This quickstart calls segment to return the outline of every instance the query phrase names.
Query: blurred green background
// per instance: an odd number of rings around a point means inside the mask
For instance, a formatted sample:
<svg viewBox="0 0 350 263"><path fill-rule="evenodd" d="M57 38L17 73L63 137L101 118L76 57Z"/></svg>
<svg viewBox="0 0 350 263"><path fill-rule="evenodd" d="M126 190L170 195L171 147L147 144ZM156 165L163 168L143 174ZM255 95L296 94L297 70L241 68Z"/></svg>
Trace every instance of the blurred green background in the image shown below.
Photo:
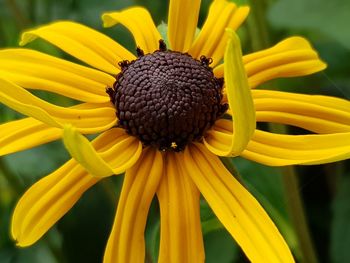
<svg viewBox="0 0 350 263"><path fill-rule="evenodd" d="M350 168L348 161L326 165L280 169L267 167L237 158L233 160L224 160L226 165L235 164L241 174L246 185L259 200L272 217L289 244L298 262L330 262L343 263L350 262ZM105 245L109 234L123 177L116 177L105 180L88 191L72 210L53 227L41 240L31 247L22 249L16 248L9 235L9 226L11 215L15 205L22 193L32 184L61 165L69 158L61 142L60 141L0 158L0 263L8 263L101 262ZM286 90L301 93L324 94L350 99L350 1L346 0L293 0L255 0L247 1L241 0L236 3L251 5L251 14L248 20L239 31L245 53L265 48L291 35L302 35L309 39L329 66L325 72L306 77L272 81L266 88ZM83 23L107 34L131 50L135 50L135 45L131 36L123 27L117 26L111 29L103 29L100 16L105 11L116 10L135 5L148 7L157 25L167 19L168 2L163 0L125 0L121 1L99 0L0 0L0 48L17 47L20 34L24 30L56 20L72 20ZM201 213L207 262L227 263L232 262L248 262L244 256L203 201L201 205ZM303 198L306 216L314 249L305 248L299 238L297 227L288 209L299 197ZM158 208L155 202L151 208L146 234L148 262L155 262L157 255L159 227ZM29 47L57 56L70 59L70 57L43 41L38 40L31 43ZM0 121L4 122L23 117L0 104ZM46 99L60 105L70 105L74 103L65 98L46 93L35 93ZM200 16L199 26L204 22L211 0L203 0ZM298 185L295 192L289 187L296 177L290 176L291 171L297 173ZM304 131L287 126L290 133L298 134Z"/></svg>

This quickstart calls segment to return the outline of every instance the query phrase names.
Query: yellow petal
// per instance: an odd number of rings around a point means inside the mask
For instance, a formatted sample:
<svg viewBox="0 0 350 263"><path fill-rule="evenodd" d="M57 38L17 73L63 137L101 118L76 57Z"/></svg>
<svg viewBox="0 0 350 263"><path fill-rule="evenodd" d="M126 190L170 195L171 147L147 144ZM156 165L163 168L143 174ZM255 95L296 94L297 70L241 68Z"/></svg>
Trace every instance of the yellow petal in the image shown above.
<svg viewBox="0 0 350 263"><path fill-rule="evenodd" d="M210 151L219 156L237 156L244 150L254 132L256 123L255 120L255 111L251 94L242 62L242 57L240 43L238 37L233 30L228 30L229 38L225 55L225 79L227 96L230 109L234 112L232 124L234 127L234 132L231 137L231 141L223 147L218 148L214 146L215 142L220 134L213 130L208 132L204 140L204 143Z"/></svg>
<svg viewBox="0 0 350 263"><path fill-rule="evenodd" d="M27 118L19 120L13 121L6 123L0 125L0 156L24 150L40 145L56 140L61 136L62 132L61 130L56 128L50 127L41 122L36 120L32 118Z"/></svg>
<svg viewBox="0 0 350 263"><path fill-rule="evenodd" d="M325 134L299 135L289 135L275 134L262 131L257 131L248 146L245 152L242 153L242 156L260 163L272 166L280 166L298 164L302 164L304 165L330 163L350 158L350 132L345 133Z"/></svg>
<svg viewBox="0 0 350 263"><path fill-rule="evenodd" d="M26 88L44 90L57 93L77 100L96 103L108 102L109 98L106 93L106 86L112 87L115 80L115 78L103 72L82 66L32 50L22 49L6 49L0 51L0 75L16 84Z"/></svg>
<svg viewBox="0 0 350 263"><path fill-rule="evenodd" d="M290 37L280 42L271 48L243 56L243 60L250 87L253 88L272 79L287 77L292 77L308 75L322 70L326 68L326 64L320 59L317 53L306 39L299 37ZM222 77L224 73L223 70L224 65L220 65L214 70L214 74L218 77Z"/></svg>
<svg viewBox="0 0 350 263"><path fill-rule="evenodd" d="M194 36L196 31L201 0L194 0L190 1L186 0L171 0L169 4L168 23L168 37L172 50L183 52L187 51L191 47Z"/></svg>
<svg viewBox="0 0 350 263"><path fill-rule="evenodd" d="M132 34L135 40L137 46L139 46L145 53L149 53L153 52L158 49L159 45L159 41L161 37L155 25L149 12L145 8L137 7L132 8L119 12L114 12L106 13L102 15L102 19L105 27L110 27L115 25L119 23L125 26Z"/></svg>
<svg viewBox="0 0 350 263"><path fill-rule="evenodd" d="M49 142L53 141L61 137L62 133L62 130L57 128L51 127L33 118L24 118L24 119L13 121L0 125L0 155L4 155L27 149ZM85 109L96 109L99 105L94 104L90 103L83 103L72 107L72 108L84 110Z"/></svg>
<svg viewBox="0 0 350 263"><path fill-rule="evenodd" d="M284 92L264 90L252 90L253 99L256 110L257 121L279 123L291 125L306 129L316 133L327 133L350 132L350 102L346 100L333 97L314 95L307 95Z"/></svg>
<svg viewBox="0 0 350 263"><path fill-rule="evenodd" d="M94 67L113 74L117 74L119 71L118 67L118 62L126 59L131 60L135 57L132 54L120 45L110 38L101 33L83 25L74 22L62 21L37 28L23 33L20 45L22 46L34 40L38 37L42 38L47 41L63 50L69 54Z"/></svg>
<svg viewBox="0 0 350 263"><path fill-rule="evenodd" d="M28 246L34 243L72 207L86 190L101 179L88 174L86 170L74 160L70 160L54 172L34 184L23 196L18 203L13 216L11 232L13 237L19 246ZM128 161L129 155L124 156L123 153L113 151L110 149L126 136L118 129L111 129L97 137L92 143L97 152L106 159L110 160L114 164Z"/></svg>
<svg viewBox="0 0 350 263"><path fill-rule="evenodd" d="M12 220L12 236L16 241L18 246L23 247L28 246L34 243L46 233L50 227L56 223L79 199L85 191L99 180L91 176L86 173L83 168L73 161L69 161L64 165L51 174L45 177L33 185L22 197L19 201L15 209Z"/></svg>
<svg viewBox="0 0 350 263"><path fill-rule="evenodd" d="M194 57L199 59L202 54L213 59L213 63L212 66L216 65L223 58L228 38L227 34L225 34L225 29L228 28L235 30L241 25L247 16L249 12L249 7L245 6L241 7L237 7L234 3L226 0L216 0L212 2L210 7L208 16L198 36L195 40L192 46L188 52Z"/></svg>
<svg viewBox="0 0 350 263"><path fill-rule="evenodd" d="M61 127L61 124L56 120L53 117L40 107L40 103L36 103L38 101L42 102L41 100L32 95L28 92L16 85L3 79L0 79L0 102L13 109L21 113L26 115L31 116L45 123L50 126L57 127ZM38 104L38 106L34 105Z"/></svg>
<svg viewBox="0 0 350 263"><path fill-rule="evenodd" d="M251 262L267 262L281 262L285 263L294 261L290 251L276 227L262 207L256 200L225 168L217 156L211 154L202 144L196 144L186 148L184 155L184 163L188 172L194 182L218 218L232 236L235 239Z"/></svg>
<svg viewBox="0 0 350 263"><path fill-rule="evenodd" d="M25 115L30 116L45 123L50 126L61 128L64 123L72 124L73 126L77 127L80 132L85 133L94 133L106 130L115 125L116 121L115 110L110 103L100 104L88 104L90 105L94 105L94 108L72 107L67 108L54 105L40 99L22 88L7 80L0 79L0 101L9 107Z"/></svg>
<svg viewBox="0 0 350 263"><path fill-rule="evenodd" d="M98 177L105 177L110 175L123 173L127 169L131 167L138 159L142 150L142 144L134 137L129 136L121 129L113 129L114 132L110 135L116 139L113 146L111 146L105 154L110 155L110 152L114 152L116 156L121 154L122 160L116 161L115 156L111 162L113 163L109 163L109 160L105 160L103 155L98 154L88 140L80 134L71 126L65 126L63 136L64 143L71 156L78 162L91 174Z"/></svg>
<svg viewBox="0 0 350 263"><path fill-rule="evenodd" d="M127 170L123 184L122 190L117 209L117 212L111 233L107 245L104 257L104 263L122 262L139 263L145 262L145 247L144 234L147 218L149 208L158 186L163 172L163 163L161 153L155 149L149 148L144 150L142 155L137 163L131 168Z"/></svg>
<svg viewBox="0 0 350 263"><path fill-rule="evenodd" d="M242 152L241 156L259 163L271 166L300 165L320 164L334 162L350 158L350 132L343 133L325 134L297 135L289 135L277 134L256 130L253 137L249 143L245 151ZM232 132L232 126L229 120L218 120L215 127L217 133L221 133L219 139L214 143L217 148L224 147L230 139L230 135Z"/></svg>
<svg viewBox="0 0 350 263"><path fill-rule="evenodd" d="M204 262L204 251L203 242L200 219L199 202L199 192L188 175L185 170L180 168L187 160L183 160L183 153L167 153L165 159L165 163L164 173L158 189L157 194L160 206L161 229L160 242L160 252L158 262L167 262L171 263L186 262L191 262L195 263Z"/></svg>

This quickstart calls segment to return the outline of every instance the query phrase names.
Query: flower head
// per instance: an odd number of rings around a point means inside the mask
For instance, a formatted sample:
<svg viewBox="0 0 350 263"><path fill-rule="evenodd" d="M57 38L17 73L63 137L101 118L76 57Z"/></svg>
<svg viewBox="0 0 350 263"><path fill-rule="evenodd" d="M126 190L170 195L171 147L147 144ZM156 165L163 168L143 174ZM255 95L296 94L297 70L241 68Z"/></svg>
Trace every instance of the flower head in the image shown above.
<svg viewBox="0 0 350 263"><path fill-rule="evenodd" d="M161 223L159 262L204 262L204 252L200 222L199 206L200 194L204 197L218 218L252 262L293 262L293 258L285 242L264 210L251 194L225 169L218 156L240 156L268 165L315 164L347 159L350 155L350 102L336 98L254 89L258 85L275 78L307 75L324 69L325 65L307 41L300 37L291 37L266 50L242 56L239 39L234 32L248 15L249 7L238 7L227 0L217 0L212 2L207 19L199 33L195 37L200 1L171 0L169 5L168 36L170 46L166 47L147 10L139 7L104 14L102 18L106 28L120 23L130 30L138 47L136 56L105 35L77 23L61 21L23 33L20 45L24 45L39 37L53 44L91 67L84 66L28 49L6 49L0 51L0 102L30 117L2 124L0 130L0 153L4 155L37 146L63 137L64 143L73 158L58 169L32 186L19 201L13 216L11 233L19 246L28 246L35 242L73 206L84 192L104 177L126 173L113 227L105 252L104 262L144 262L145 252L144 233L148 211L153 197L157 196L160 205ZM294 136L269 133L256 129L256 122L274 122L295 125L319 134ZM57 93L82 102L72 107L61 107L45 102L25 89L38 89ZM91 143L82 134L100 134Z"/></svg>

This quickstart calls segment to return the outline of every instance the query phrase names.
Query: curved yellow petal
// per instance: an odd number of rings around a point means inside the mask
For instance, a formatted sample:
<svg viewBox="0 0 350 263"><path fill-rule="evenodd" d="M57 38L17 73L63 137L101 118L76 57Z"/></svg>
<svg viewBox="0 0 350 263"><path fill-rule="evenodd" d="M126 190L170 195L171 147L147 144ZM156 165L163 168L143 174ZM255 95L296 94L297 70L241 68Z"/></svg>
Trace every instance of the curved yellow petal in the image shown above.
<svg viewBox="0 0 350 263"><path fill-rule="evenodd" d="M228 37L225 31L226 28L230 28L236 30L243 22L248 15L249 11L249 7L245 6L241 7L237 7L236 4L226 0L214 0L210 7L208 16L199 34L188 52L191 55L196 58L200 58L200 56L204 55L213 59L212 67L220 62L224 55Z"/></svg>
<svg viewBox="0 0 350 263"><path fill-rule="evenodd" d="M117 74L119 70L118 62L126 59L131 60L135 57L130 52L110 38L101 33L83 25L78 23L66 21L60 21L62 22L57 22L24 32L21 39L20 44L22 46L34 40L39 37L47 41L63 50L69 54L94 67L113 74Z"/></svg>
<svg viewBox="0 0 350 263"><path fill-rule="evenodd" d="M200 195L198 190L190 178L185 169L180 168L187 160L183 158L183 154L179 153L172 153L170 152L165 155L165 163L164 173L158 189L157 194L160 206L161 231L160 238L160 245L158 262L167 262L171 263L184 262L191 262L196 263L204 262L205 257L204 252L203 242L200 219L199 200Z"/></svg>
<svg viewBox="0 0 350 263"><path fill-rule="evenodd" d="M329 133L350 132L350 102L343 99L333 97L316 95L307 95L284 92L264 90L252 90L253 99L256 110L257 122L271 122L292 125L306 129L316 133Z"/></svg>
<svg viewBox="0 0 350 263"><path fill-rule="evenodd" d="M163 171L163 160L160 152L151 148L147 148L143 152L138 162L131 168L126 171L121 194L117 208L117 212L111 233L107 245L104 257L104 263L122 262L127 263L143 263L145 260L145 247L144 234L147 218L148 211L160 181Z"/></svg>
<svg viewBox="0 0 350 263"><path fill-rule="evenodd" d="M183 52L187 51L191 46L196 31L201 0L194 0L190 1L186 0L170 0L169 4L168 21L168 37L170 45L172 50Z"/></svg>
<svg viewBox="0 0 350 263"><path fill-rule="evenodd" d="M185 160L184 164L190 176L218 218L232 236L237 242L251 262L282 262L280 263L294 262L292 255L283 238L276 227L262 207L252 195L228 172L219 159L219 158L212 154L201 144L197 144L188 146L184 153Z"/></svg>
<svg viewBox="0 0 350 263"><path fill-rule="evenodd" d="M296 164L301 164L305 165L329 163L347 159L350 159L350 132L345 133L325 134L299 135L289 135L275 134L257 130L254 136L248 145L246 151L242 153L242 156L260 163L272 166L280 166Z"/></svg>
<svg viewBox="0 0 350 263"><path fill-rule="evenodd" d="M26 118L19 120L13 121L6 123L0 125L0 156L5 155L24 150L40 145L56 140L61 137L62 132L61 129L51 127L35 119L31 118Z"/></svg>
<svg viewBox="0 0 350 263"><path fill-rule="evenodd" d="M12 220L12 225L11 230L13 238L17 241L17 246L28 246L34 243L72 207L86 190L101 179L88 174L86 170L74 160L70 160L58 169L35 184L22 196L16 207ZM95 138L92 143L97 152L107 159L114 159L114 162L121 161L127 161L128 156L123 156L123 154L111 151L110 149L121 140L123 140L123 136L119 129L112 129Z"/></svg>
<svg viewBox="0 0 350 263"><path fill-rule="evenodd" d="M61 124L56 120L49 114L39 106L41 106L40 103L34 103L38 101L43 102L20 87L6 80L0 78L0 102L13 109L23 114L34 117L34 118L43 122L50 126L61 128ZM37 106L34 104L40 104Z"/></svg>
<svg viewBox="0 0 350 263"><path fill-rule="evenodd" d="M79 165L76 162L71 160L51 174L45 177L36 183L22 196L17 205L13 214L11 232L12 236L16 241L18 246L23 247L28 246L34 243L44 235L48 230L53 225L76 203L84 192L99 180L91 176Z"/></svg>
<svg viewBox="0 0 350 263"><path fill-rule="evenodd" d="M240 43L238 37L233 30L229 30L229 39L225 55L225 78L227 97L230 108L234 112L232 124L234 132L231 137L231 141L224 147L218 148L214 146L215 144L216 137L221 135L214 130L209 131L204 139L204 143L209 150L215 154L221 156L237 156L244 150L254 132L256 123L255 118L255 110L251 94L242 62L242 57Z"/></svg>
<svg viewBox="0 0 350 263"><path fill-rule="evenodd" d="M106 130L115 125L116 121L115 110L110 103L100 104L87 104L95 106L91 108L71 107L67 108L54 105L40 99L12 82L0 78L0 102L17 111L25 115L30 116L45 123L50 126L61 128L63 124L71 124L79 129L79 131L83 133L94 133Z"/></svg>
<svg viewBox="0 0 350 263"><path fill-rule="evenodd" d="M247 146L246 150L241 153L242 157L255 161L259 163L271 166L302 165L320 164L334 162L350 158L350 132L341 133L325 134L297 135L291 135L277 134L256 130L253 137ZM224 147L229 142L232 131L232 126L229 120L218 120L215 127L216 132L220 134L215 142L215 146L219 148Z"/></svg>
<svg viewBox="0 0 350 263"><path fill-rule="evenodd" d="M106 86L112 87L116 79L112 76L103 72L89 68L57 58L45 54L40 52L26 49L6 49L0 51L0 75L12 82L25 88L44 90L57 93L77 100L88 102L99 103L108 102L109 98L106 92Z"/></svg>
<svg viewBox="0 0 350 263"><path fill-rule="evenodd" d="M139 158L142 151L142 143L137 139L126 134L124 130L120 129L113 129L113 133L111 134L115 139L114 145L103 154L97 153L89 141L83 136L76 131L76 129L71 126L65 126L64 129L63 138L64 144L72 157L78 162L91 174L98 177L105 177L110 175L123 173L127 169L131 167ZM110 155L113 159L108 160L103 159L104 155ZM114 158L119 155L124 158L118 159ZM115 156L109 154L114 151Z"/></svg>
<svg viewBox="0 0 350 263"><path fill-rule="evenodd" d="M325 69L327 65L320 59L316 51L315 51L307 40L301 37L291 37L282 41L270 48L250 54L244 56L243 59L244 66L247 73L249 85L252 89L272 79L288 77L292 77L308 75ZM220 77L224 76L224 66L222 65L216 67L214 71L215 76Z"/></svg>
<svg viewBox="0 0 350 263"><path fill-rule="evenodd" d="M158 49L159 45L159 41L161 38L160 34L157 29L149 12L145 8L139 7L134 7L118 12L103 13L102 18L105 27L110 27L115 25L119 23L125 26L132 34L135 40L137 46L138 46L146 53L151 53Z"/></svg>

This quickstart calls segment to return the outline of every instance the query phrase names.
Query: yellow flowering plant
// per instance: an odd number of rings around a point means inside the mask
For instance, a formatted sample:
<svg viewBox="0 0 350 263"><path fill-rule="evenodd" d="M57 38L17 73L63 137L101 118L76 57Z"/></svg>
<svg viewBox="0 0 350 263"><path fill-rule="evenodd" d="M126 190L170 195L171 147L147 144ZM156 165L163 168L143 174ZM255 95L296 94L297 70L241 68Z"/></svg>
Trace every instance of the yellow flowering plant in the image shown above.
<svg viewBox="0 0 350 263"><path fill-rule="evenodd" d="M274 166L322 164L347 159L350 155L350 103L346 100L324 96L306 95L254 88L272 79L307 75L323 70L326 66L308 41L301 37L290 37L265 50L242 56L239 38L234 31L245 21L250 7L237 5L227 0L212 0L207 19L196 35L200 1L171 0L169 4L167 46L158 31L148 11L140 6L103 14L102 18L105 28L121 23L133 34L137 48L136 55L105 35L81 24L68 21L59 21L24 32L20 42L21 47L40 37L84 63L83 65L25 48L0 49L0 102L29 117L1 124L0 131L0 153L5 155L38 146L61 138L72 159L30 187L18 202L12 218L11 235L20 247L32 245L39 239L76 203L84 192L104 178L125 173L123 185L114 222L104 256L104 262L145 262L145 244L144 235L149 207L154 197L158 200L160 211L160 242L158 262L204 262L205 256L200 218L199 201L203 197L221 222L252 262L294 262L293 257L281 234L259 203L222 164L219 158L240 156L265 165ZM270 133L256 128L256 122L272 122L297 126L315 133L306 135L289 135ZM29 89L53 92L80 101L74 107L63 107L51 104L30 93ZM91 142L83 135L98 134Z"/></svg>

